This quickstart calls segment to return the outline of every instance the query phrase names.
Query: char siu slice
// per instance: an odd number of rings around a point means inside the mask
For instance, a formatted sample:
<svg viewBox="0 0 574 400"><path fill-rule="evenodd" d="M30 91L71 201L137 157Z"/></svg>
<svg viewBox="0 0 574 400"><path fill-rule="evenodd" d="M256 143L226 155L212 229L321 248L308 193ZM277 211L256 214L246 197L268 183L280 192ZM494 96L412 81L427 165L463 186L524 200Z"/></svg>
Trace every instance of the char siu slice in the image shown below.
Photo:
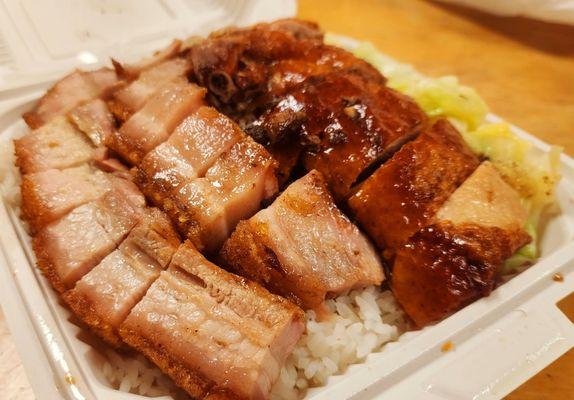
<svg viewBox="0 0 574 400"><path fill-rule="evenodd" d="M126 236L139 220L145 201L144 197L131 182L118 178L113 181L113 188L99 199L76 208L62 218L42 228L33 239L33 245L38 261L38 265L56 290L63 292L73 286L75 282L88 272L116 247Z"/></svg>
<svg viewBox="0 0 574 400"><path fill-rule="evenodd" d="M360 224L381 249L387 249L387 256L392 256L392 250L404 244L414 233L428 224L438 210L448 198L478 166L479 161L465 143L462 137L451 124L444 120L439 120L430 129L426 130L415 140L406 144L361 185L356 193L349 199L348 204Z"/></svg>
<svg viewBox="0 0 574 400"><path fill-rule="evenodd" d="M78 317L105 341L116 347L122 343L118 333L119 327L131 310L141 299L152 283L167 266L180 243L179 239L166 215L156 209L149 209L118 248L107 256L95 267L76 283L75 287L64 294L65 300Z"/></svg>
<svg viewBox="0 0 574 400"><path fill-rule="evenodd" d="M528 243L531 239L524 229L527 214L516 191L504 182L492 164L484 162L452 195L438 211L432 223L420 230L404 245L397 250L392 273L391 287L397 299L414 322L420 327L441 320L481 297L488 295L494 288L497 272L502 263L519 248Z"/></svg>
<svg viewBox="0 0 574 400"><path fill-rule="evenodd" d="M115 91L108 102L109 109L119 121L127 121L131 115L138 111L156 91L170 82L175 80L182 79L186 77L191 68L190 62L181 58L176 58L161 63L141 72L137 80L133 81L126 86L120 89Z"/></svg>
<svg viewBox="0 0 574 400"><path fill-rule="evenodd" d="M240 222L232 236L224 245L220 255L225 265L235 272L261 283L273 292L283 295L305 308L315 308L327 298L355 288L381 284L384 278L381 263L371 244L336 206L320 173L312 170L307 175L291 184L271 205L247 221Z"/></svg>
<svg viewBox="0 0 574 400"><path fill-rule="evenodd" d="M86 136L67 121L66 117L61 116L55 118L48 123L37 129L28 133L21 138L14 141L15 151L17 159L16 163L19 167L22 174L26 174L44 171L50 169L63 169L77 166L86 162L92 158L95 149L87 139Z"/></svg>
<svg viewBox="0 0 574 400"><path fill-rule="evenodd" d="M135 165L139 163L147 153L166 140L178 124L186 117L202 105L205 90L189 83L184 79L179 79L168 83L157 90L137 113L133 114L127 122L117 131L110 136L107 145L130 163Z"/></svg>
<svg viewBox="0 0 574 400"><path fill-rule="evenodd" d="M121 326L120 333L124 341L145 355L156 364L193 398L203 398L210 393L227 390L239 399L267 399L272 386L278 377L282 366L304 330L303 313L299 308L281 297L273 295L260 286L225 271L207 261L190 243L186 241L176 253L167 271L162 272L142 300L135 307Z"/></svg>
<svg viewBox="0 0 574 400"><path fill-rule="evenodd" d="M98 97L105 96L117 87L120 83L114 71L108 68L102 68L98 70L87 72L77 70L57 82L39 101L33 110L25 113L23 117L26 122L32 129L36 129L48 122L55 117L64 115L80 104Z"/></svg>

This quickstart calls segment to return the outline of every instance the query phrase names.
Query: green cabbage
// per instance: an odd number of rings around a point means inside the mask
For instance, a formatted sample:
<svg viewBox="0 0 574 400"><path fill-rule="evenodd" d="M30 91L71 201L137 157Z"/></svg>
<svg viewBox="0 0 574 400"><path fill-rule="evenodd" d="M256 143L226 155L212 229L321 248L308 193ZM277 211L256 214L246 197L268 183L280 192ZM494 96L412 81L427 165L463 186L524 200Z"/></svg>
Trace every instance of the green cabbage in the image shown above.
<svg viewBox="0 0 574 400"><path fill-rule="evenodd" d="M488 111L486 104L472 88L461 85L455 77L427 78L408 65L402 64L381 53L371 44L366 42L352 43L337 35L326 35L326 42L345 48L375 66L388 80L388 86L412 97L429 116L445 116L458 127L466 141L475 152L489 159L496 167L506 181L518 191L529 214L525 228L533 238L532 242L522 248L506 262L502 273L508 273L538 257L537 237L541 217L546 209L555 202L555 187L560 178L560 148L552 147L549 152L543 152L536 148L529 142L516 136L510 129L508 125L503 123L486 123L485 118Z"/></svg>

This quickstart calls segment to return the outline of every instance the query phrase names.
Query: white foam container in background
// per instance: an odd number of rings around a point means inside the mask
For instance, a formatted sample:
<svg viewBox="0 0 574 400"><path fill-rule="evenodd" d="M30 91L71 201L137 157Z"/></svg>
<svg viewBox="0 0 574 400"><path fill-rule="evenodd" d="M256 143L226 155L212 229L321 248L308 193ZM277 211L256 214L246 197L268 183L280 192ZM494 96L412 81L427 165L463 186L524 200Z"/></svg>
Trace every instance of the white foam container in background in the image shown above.
<svg viewBox="0 0 574 400"><path fill-rule="evenodd" d="M476 302L434 326L403 335L398 342L389 344L379 353L370 355L364 363L351 366L344 375L332 377L326 386L310 390L307 398L327 400L352 398L357 399L499 399L574 346L574 326L555 304L574 290L574 160L562 155L563 178L557 189L558 211L549 219L541 239L542 256L536 264L498 288L488 297ZM115 0L88 0L80 2L72 0L0 0L0 140L9 140L26 132L27 128L20 117L53 81L75 66L90 68L107 63L107 56L113 55L123 60L140 57L178 37L200 34L231 24L244 24L291 15L295 11L294 1ZM144 397L113 390L99 370L98 352L78 338L83 331L69 321L71 313L59 303L58 297L35 266L29 239L14 209L2 202L0 209L0 298L9 326L34 390L38 399L87 399L132 400ZM517 128L513 128L518 135L530 141L541 151L548 151L549 146ZM452 342L454 348L446 353L440 350L446 342ZM558 272L565 280L559 283L551 278Z"/></svg>

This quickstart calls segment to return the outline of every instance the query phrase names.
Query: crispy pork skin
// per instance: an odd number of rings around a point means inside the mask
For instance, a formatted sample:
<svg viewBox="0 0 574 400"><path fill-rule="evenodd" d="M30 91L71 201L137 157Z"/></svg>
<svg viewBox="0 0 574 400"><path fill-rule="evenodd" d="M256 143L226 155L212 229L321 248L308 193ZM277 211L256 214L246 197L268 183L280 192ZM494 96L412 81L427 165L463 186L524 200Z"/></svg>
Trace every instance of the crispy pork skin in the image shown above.
<svg viewBox="0 0 574 400"><path fill-rule="evenodd" d="M22 174L38 172L50 169L63 169L77 166L90 160L94 153L94 148L83 133L79 131L67 121L66 117L63 116L55 118L50 122L35 130L28 133L21 138L14 141L15 151L18 165Z"/></svg>
<svg viewBox="0 0 574 400"><path fill-rule="evenodd" d="M130 80L136 79L144 71L161 63L171 59L177 56L180 50L182 44L181 40L175 39L165 48L157 51L153 54L135 63L121 63L113 59L112 60L115 69L118 76L125 79Z"/></svg>
<svg viewBox="0 0 574 400"><path fill-rule="evenodd" d="M440 320L481 297L486 296L494 289L498 267L518 249L532 240L524 229L527 215L519 196L500 176L491 163L485 161L453 194L438 211L432 223L418 231L406 244L397 250L392 273L391 287L397 299L414 322L421 327Z"/></svg>
<svg viewBox="0 0 574 400"><path fill-rule="evenodd" d="M136 165L142 160L145 155L167 139L174 129L190 114L197 110L202 104L205 90L189 83L184 79L179 79L171 82L160 88L145 104L138 112L131 116L129 120L117 131L112 134L106 144L130 163Z"/></svg>
<svg viewBox="0 0 574 400"><path fill-rule="evenodd" d="M22 216L29 224L31 229L34 233L47 224L60 218L73 209L81 205L101 197L111 186L109 179L104 173L85 164L78 167L61 170L52 169L23 176L21 185L22 203Z"/></svg>
<svg viewBox="0 0 574 400"><path fill-rule="evenodd" d="M461 136L452 125L445 120L439 120L430 129L426 130L415 140L406 144L364 182L349 200L348 204L362 228L366 230L381 249L387 249L387 255L392 255L392 250L404 244L412 235L431 221L437 211L449 197L479 165L478 157L472 153Z"/></svg>
<svg viewBox="0 0 574 400"><path fill-rule="evenodd" d="M50 281L55 289L62 292L72 287L75 282L88 272L116 247L123 240L138 221L145 203L143 196L131 182L116 178L113 182L113 188L99 199L76 208L61 219L49 224L39 231L33 239L33 246L38 262L38 266Z"/></svg>
<svg viewBox="0 0 574 400"><path fill-rule="evenodd" d="M214 109L209 107L202 106L194 113L185 119L175 130L168 140L157 147L145 157L136 170L136 182L146 196L159 206L163 206L163 199L167 199L184 184L196 178L204 176L208 168L212 166L219 156L230 149L235 143L245 136L237 125Z"/></svg>
<svg viewBox="0 0 574 400"><path fill-rule="evenodd" d="M267 399L272 386L278 377L282 365L304 330L303 313L299 308L282 298L271 294L259 285L229 273L210 263L187 241L177 250L167 271L162 272L142 300L135 307L121 326L120 333L124 341L148 357L194 398L203 398L210 393L227 390L240 399Z"/></svg>
<svg viewBox="0 0 574 400"><path fill-rule="evenodd" d="M250 217L258 211L263 201L273 196L277 191L277 180L275 174L276 163L263 146L256 143L250 137L246 136L223 153L207 171L204 177L192 181L183 185L169 198L163 200L163 208L172 218L183 235L188 237L200 250L209 253L217 251L228 237L239 221Z"/></svg>
<svg viewBox="0 0 574 400"><path fill-rule="evenodd" d="M53 118L59 116L64 115L82 103L107 94L118 86L119 82L115 72L108 68L103 68L95 71L86 72L77 70L57 82L39 101L33 110L25 113L23 117L26 122L32 129L36 129L48 122Z"/></svg>
<svg viewBox="0 0 574 400"><path fill-rule="evenodd" d="M101 99L95 99L79 106L72 110L68 115L69 120L81 131L87 135L94 145L98 147L104 145L105 140L115 131L115 124L114 117L108 109L106 103Z"/></svg>
<svg viewBox="0 0 574 400"><path fill-rule="evenodd" d="M191 64L188 60L180 58L176 58L161 63L143 71L139 76L137 80L133 81L126 86L115 91L108 101L108 107L114 115L120 121L127 121L131 115L138 111L156 91L170 82L176 80L180 80L186 77L191 68Z"/></svg>
<svg viewBox="0 0 574 400"><path fill-rule="evenodd" d="M261 211L247 221L240 222L232 236L223 246L220 255L224 265L235 272L261 283L273 292L283 295L305 308L315 308L327 298L354 288L380 284L384 279L383 271L379 258L370 243L336 206L320 173L312 170L307 175L291 184L274 202L271 206Z"/></svg>
<svg viewBox="0 0 574 400"><path fill-rule="evenodd" d="M150 209L133 229L119 247L107 256L95 267L75 284L74 288L64 293L63 297L73 311L99 336L111 345L119 347L122 343L117 330L136 303L140 301L151 284L167 266L180 243L179 238L173 229L169 218L157 209Z"/></svg>

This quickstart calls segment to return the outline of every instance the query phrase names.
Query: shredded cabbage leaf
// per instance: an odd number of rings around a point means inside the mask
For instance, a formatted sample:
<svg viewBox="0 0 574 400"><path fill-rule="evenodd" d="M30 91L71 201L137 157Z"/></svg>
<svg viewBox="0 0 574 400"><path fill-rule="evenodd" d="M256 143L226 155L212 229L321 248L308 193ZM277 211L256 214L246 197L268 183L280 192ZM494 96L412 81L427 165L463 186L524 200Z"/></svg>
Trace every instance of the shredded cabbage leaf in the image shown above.
<svg viewBox="0 0 574 400"><path fill-rule="evenodd" d="M487 123L485 119L488 112L486 104L474 89L460 84L457 78L450 76L435 78L426 77L415 70L412 66L400 63L381 53L369 42L352 42L340 36L328 34L325 39L328 43L342 47L375 66L387 79L390 87L413 98L429 116L443 116L449 119L461 132L465 140L476 153L489 159L497 168L505 180L518 191L529 214L528 220L524 228L532 237L532 242L521 249L505 263L501 273L511 273L519 267L536 259L539 255L538 240L540 221L545 210L555 202L555 188L560 178L560 158L561 148L554 146L547 152L542 152L531 143L514 134L507 123Z"/></svg>

